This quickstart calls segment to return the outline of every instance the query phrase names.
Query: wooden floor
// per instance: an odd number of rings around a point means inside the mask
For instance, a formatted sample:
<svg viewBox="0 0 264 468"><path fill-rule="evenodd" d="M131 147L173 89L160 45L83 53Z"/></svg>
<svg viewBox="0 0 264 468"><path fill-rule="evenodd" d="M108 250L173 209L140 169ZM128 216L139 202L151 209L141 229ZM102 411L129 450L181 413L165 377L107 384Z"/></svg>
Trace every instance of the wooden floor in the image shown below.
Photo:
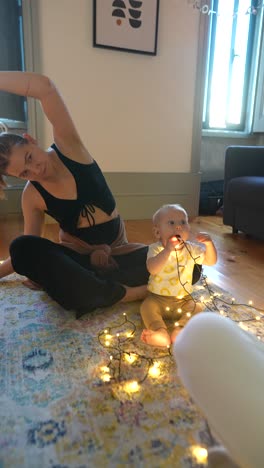
<svg viewBox="0 0 264 468"><path fill-rule="evenodd" d="M236 300L247 302L251 299L256 307L264 308L264 241L252 240L241 234L231 235L231 228L223 225L221 216L205 216L203 217L197 217L191 224L191 231L193 239L196 232L205 231L211 235L215 243L218 253L218 261L216 265L212 267L203 267L208 278L214 283L232 294ZM9 215L0 218L0 259L4 259L8 254L8 248L10 241L23 232L23 224L22 217L14 215ZM153 242L152 229L150 220L126 221L128 238L132 242L140 242L149 243ZM56 224L49 224L45 226L45 236L54 241L58 241L58 228Z"/></svg>

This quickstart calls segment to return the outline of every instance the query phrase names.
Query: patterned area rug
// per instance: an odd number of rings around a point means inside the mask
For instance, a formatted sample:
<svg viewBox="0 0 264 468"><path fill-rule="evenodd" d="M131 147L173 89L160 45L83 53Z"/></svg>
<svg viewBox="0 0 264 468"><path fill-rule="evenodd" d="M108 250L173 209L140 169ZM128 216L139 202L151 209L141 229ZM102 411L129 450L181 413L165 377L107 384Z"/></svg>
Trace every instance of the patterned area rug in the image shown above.
<svg viewBox="0 0 264 468"><path fill-rule="evenodd" d="M118 305L108 309L100 309L76 322L73 312L63 310L42 291L32 291L24 287L18 275L12 275L0 283L0 413L0 468L36 468L145 467L155 468L169 466L189 468L207 466L196 456L198 448L212 445L212 437L205 419L193 403L177 377L176 366L169 350L162 351L143 344L139 339L142 328L139 312L139 302L128 305ZM255 316L250 307L234 307L221 302L221 313L237 320L247 320ZM195 295L208 297L207 309L215 310L220 293L227 303L231 299L214 287L215 295L201 284L195 287ZM248 321L253 332L263 338L263 321Z"/></svg>

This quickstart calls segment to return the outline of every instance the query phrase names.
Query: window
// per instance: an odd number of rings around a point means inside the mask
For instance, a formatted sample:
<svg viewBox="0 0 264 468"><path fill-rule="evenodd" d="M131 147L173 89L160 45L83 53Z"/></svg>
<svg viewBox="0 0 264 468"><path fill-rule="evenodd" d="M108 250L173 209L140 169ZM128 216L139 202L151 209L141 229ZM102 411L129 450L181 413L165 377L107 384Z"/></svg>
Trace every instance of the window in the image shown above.
<svg viewBox="0 0 264 468"><path fill-rule="evenodd" d="M256 43L259 42L261 20L263 9L262 1L251 0L212 0L211 9L208 13L209 17L209 31L208 54L205 85L205 91L203 111L203 129L221 131L238 131L245 132L249 126L250 110L254 101L254 91L251 87L257 64L255 55L256 49Z"/></svg>
<svg viewBox="0 0 264 468"><path fill-rule="evenodd" d="M1 46L0 63L0 70L25 70L23 39L22 8L21 0L0 0L0 42ZM26 98L7 93L0 92L0 119L9 126L14 126L23 127L27 119L27 103Z"/></svg>

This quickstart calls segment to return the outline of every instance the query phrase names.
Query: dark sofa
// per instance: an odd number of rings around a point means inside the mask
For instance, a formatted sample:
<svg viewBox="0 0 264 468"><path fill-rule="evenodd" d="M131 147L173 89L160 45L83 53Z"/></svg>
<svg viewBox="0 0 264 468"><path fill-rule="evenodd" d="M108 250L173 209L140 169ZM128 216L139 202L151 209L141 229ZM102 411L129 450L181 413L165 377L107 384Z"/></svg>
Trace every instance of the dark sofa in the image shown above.
<svg viewBox="0 0 264 468"><path fill-rule="evenodd" d="M224 224L232 227L234 233L241 231L256 238L264 240L264 146L229 146L226 151L225 162L223 219Z"/></svg>

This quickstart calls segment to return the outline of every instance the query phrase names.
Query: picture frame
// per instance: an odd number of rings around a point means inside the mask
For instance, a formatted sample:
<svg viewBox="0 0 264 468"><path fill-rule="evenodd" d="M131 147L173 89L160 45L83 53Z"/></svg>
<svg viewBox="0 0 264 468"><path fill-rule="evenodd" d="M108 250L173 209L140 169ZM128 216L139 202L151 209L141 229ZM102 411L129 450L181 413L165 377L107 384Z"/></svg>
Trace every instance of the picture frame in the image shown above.
<svg viewBox="0 0 264 468"><path fill-rule="evenodd" d="M159 0L93 0L93 46L103 48L142 54L153 55L157 55L158 20L159 12Z"/></svg>

